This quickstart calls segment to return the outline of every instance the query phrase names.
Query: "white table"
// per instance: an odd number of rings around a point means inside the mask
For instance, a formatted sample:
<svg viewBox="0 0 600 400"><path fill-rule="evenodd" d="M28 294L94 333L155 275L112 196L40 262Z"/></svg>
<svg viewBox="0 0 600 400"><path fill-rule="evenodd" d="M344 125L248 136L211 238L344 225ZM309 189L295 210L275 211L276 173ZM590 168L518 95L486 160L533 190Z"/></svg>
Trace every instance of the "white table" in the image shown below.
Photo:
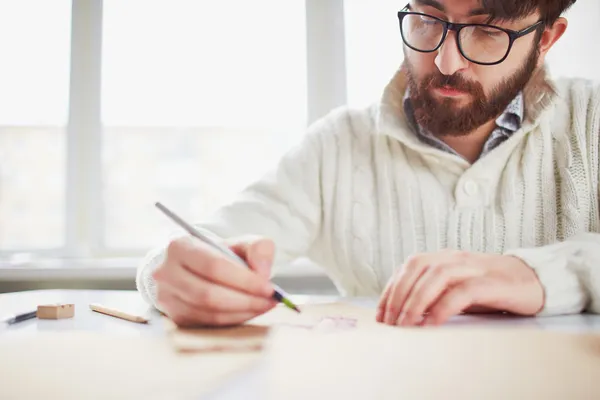
<svg viewBox="0 0 600 400"><path fill-rule="evenodd" d="M163 330L161 324L137 324L94 312L89 309L89 304L94 303L104 304L108 306L125 307L129 310L148 314L154 319L158 319L160 315L145 304L138 293L133 291L104 291L82 290L42 290L40 291L28 291L12 293L0 294L0 317L9 314L16 314L35 310L39 304L68 303L75 304L75 317L70 319L52 320L45 320L33 319L21 322L0 330L0 338L5 334L32 334L45 331L61 331L78 330L100 332L117 332L125 334L146 335L163 335Z"/></svg>
<svg viewBox="0 0 600 400"><path fill-rule="evenodd" d="M75 318L60 320L43 320L33 319L16 324L0 330L0 341L3 335L32 335L46 331L68 331L72 330L117 333L125 335L151 335L158 336L165 335L162 324L158 323L159 313L147 306L137 292L130 291L51 290L0 294L0 317L7 314L20 313L35 310L38 304L59 303L75 303ZM600 316L583 314L570 316L539 318L519 318L500 315L490 316L461 316L452 320L448 325L455 326L475 325L524 326L554 330L577 332L600 332ZM256 392L253 385L261 369L255 369L240 377L234 382L213 395L209 399L248 399L257 398L251 394ZM137 324L93 312L89 308L89 303L97 303L126 309L148 314L151 318L150 324ZM329 296L292 296L295 301L299 303L340 300ZM351 302L373 307L377 301L372 299L352 299Z"/></svg>

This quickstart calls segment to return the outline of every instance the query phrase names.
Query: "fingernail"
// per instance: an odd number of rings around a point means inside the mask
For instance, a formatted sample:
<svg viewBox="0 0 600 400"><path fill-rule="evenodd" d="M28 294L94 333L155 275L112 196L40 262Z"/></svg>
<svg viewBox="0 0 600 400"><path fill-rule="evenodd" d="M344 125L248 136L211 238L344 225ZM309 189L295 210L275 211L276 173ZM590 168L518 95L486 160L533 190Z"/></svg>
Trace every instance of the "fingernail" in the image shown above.
<svg viewBox="0 0 600 400"><path fill-rule="evenodd" d="M268 266L269 258L272 256L273 252L272 248L264 242L260 242L254 247L252 255L257 264L264 265Z"/></svg>
<svg viewBox="0 0 600 400"><path fill-rule="evenodd" d="M376 319L378 322L382 322L384 318L385 310L383 309L378 309L377 316L376 314Z"/></svg>
<svg viewBox="0 0 600 400"><path fill-rule="evenodd" d="M271 264L268 260L269 259L259 259L256 263L257 267L262 271L264 271L270 268Z"/></svg>
<svg viewBox="0 0 600 400"><path fill-rule="evenodd" d="M398 325L402 326L406 318L406 313L402 312L401 312L399 316L397 321L397 325Z"/></svg>
<svg viewBox="0 0 600 400"><path fill-rule="evenodd" d="M392 317L392 313L390 311L386 311L385 314L384 318L384 322L389 325L391 325L393 324Z"/></svg>
<svg viewBox="0 0 600 400"><path fill-rule="evenodd" d="M273 295L274 291L274 289L273 285L269 282L267 282L263 287L263 291L264 295L269 297Z"/></svg>

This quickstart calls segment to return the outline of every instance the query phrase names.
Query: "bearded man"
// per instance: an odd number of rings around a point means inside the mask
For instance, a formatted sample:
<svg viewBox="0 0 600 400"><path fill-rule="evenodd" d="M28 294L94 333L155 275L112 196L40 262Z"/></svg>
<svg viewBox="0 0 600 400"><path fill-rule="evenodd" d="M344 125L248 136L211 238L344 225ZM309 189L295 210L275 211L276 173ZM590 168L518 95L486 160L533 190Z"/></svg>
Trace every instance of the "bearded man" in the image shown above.
<svg viewBox="0 0 600 400"><path fill-rule="evenodd" d="M451 316L465 312L497 312L537 316L600 311L600 165L600 86L581 79L552 80L546 72L545 57L567 28L567 20L561 16L576 0L414 0L398 13L399 33L404 45L405 61L384 90L380 101L365 109L337 108L311 126L300 144L285 155L273 171L244 190L236 200L196 226L225 243L251 266L245 269L200 241L185 236L151 252L138 270L137 287L144 297L180 325L237 325L271 309L276 303L270 278L273 265L284 265L299 257L309 257L325 269L344 296L375 296L379 299L378 322L403 326L444 324Z"/></svg>

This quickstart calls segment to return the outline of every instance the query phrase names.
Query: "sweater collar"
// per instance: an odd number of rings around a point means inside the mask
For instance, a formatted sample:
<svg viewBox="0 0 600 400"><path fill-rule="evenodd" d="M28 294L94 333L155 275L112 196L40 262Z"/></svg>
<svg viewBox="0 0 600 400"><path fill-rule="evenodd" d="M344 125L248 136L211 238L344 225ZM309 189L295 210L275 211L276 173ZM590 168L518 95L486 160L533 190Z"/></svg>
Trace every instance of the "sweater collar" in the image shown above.
<svg viewBox="0 0 600 400"><path fill-rule="evenodd" d="M379 104L377 117L378 133L394 137L406 143L421 147L422 145L416 136L411 133L410 124L404 111L404 99L408 86L408 81L404 64L396 73L386 86ZM548 74L547 68L544 66L537 69L522 91L524 105L523 128L528 129L536 125L541 115L552 103L557 93L555 87Z"/></svg>

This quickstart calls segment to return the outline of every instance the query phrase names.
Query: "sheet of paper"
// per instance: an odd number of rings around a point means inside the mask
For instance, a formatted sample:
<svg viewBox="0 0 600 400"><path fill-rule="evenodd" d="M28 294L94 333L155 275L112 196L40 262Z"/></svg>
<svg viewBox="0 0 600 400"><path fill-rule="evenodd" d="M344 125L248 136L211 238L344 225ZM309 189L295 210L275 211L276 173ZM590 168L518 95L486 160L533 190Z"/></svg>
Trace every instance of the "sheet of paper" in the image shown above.
<svg viewBox="0 0 600 400"><path fill-rule="evenodd" d="M171 321L166 321L172 343L178 351L236 351L259 350L263 347L266 339L274 327L285 327L297 330L326 332L359 329L378 326L375 320L375 310L343 303L323 303L321 304L308 304L300 308L303 311L299 314L283 306L279 305L269 312L252 320L241 326L221 329L200 328L188 329L177 328Z"/></svg>
<svg viewBox="0 0 600 400"><path fill-rule="evenodd" d="M380 400L419 399L503 400L508 399L600 399L600 336L590 336L525 329L489 328L450 328L402 328L344 331L331 335L283 328L279 328L270 335L268 344L264 349L268 400L289 399L376 399Z"/></svg>
<svg viewBox="0 0 600 400"><path fill-rule="evenodd" d="M257 353L215 354L181 354L175 351L164 337L133 337L74 331L70 332L46 332L41 334L22 336L5 336L0 342L0 399L18 400L25 399L192 399L211 392L231 378L259 361Z"/></svg>

